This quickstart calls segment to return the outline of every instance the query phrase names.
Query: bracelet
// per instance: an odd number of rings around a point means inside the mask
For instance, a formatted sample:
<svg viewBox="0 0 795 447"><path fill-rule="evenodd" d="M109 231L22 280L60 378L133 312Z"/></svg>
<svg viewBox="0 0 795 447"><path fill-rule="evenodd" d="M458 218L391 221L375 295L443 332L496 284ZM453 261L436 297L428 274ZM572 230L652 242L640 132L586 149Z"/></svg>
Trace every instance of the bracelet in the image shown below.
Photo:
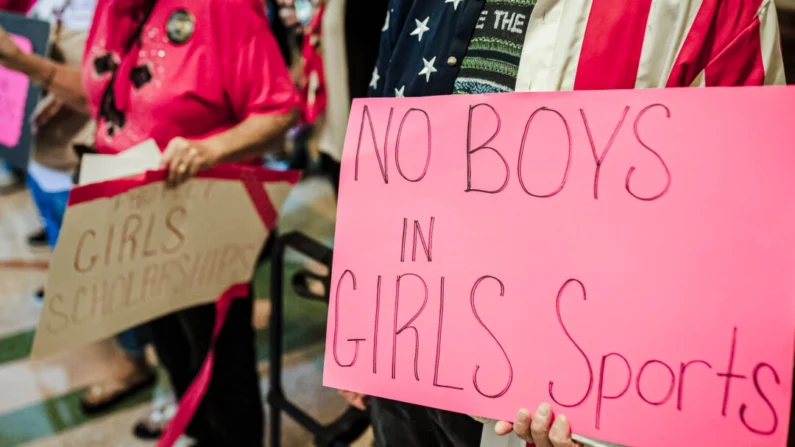
<svg viewBox="0 0 795 447"><path fill-rule="evenodd" d="M42 89L46 91L50 89L51 86L57 71L57 66L53 65L48 75L41 84Z"/></svg>

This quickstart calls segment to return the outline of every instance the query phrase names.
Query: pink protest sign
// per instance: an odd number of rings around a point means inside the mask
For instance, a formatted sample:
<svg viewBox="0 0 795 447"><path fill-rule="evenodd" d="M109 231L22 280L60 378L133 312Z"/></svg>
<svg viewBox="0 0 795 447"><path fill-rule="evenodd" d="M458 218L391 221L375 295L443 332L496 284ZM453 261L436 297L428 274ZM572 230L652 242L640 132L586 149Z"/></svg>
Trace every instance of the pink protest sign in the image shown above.
<svg viewBox="0 0 795 447"><path fill-rule="evenodd" d="M324 385L483 417L512 420L517 410L547 402L570 419L577 434L626 445L671 446L687 440L710 445L786 446L792 382L795 324L795 153L784 117L795 116L795 90L784 88L589 92L360 100L354 103L344 153L328 325Z"/></svg>
<svg viewBox="0 0 795 447"><path fill-rule="evenodd" d="M9 147L15 147L19 142L25 117L25 108L28 94L29 80L26 75L0 67L0 144ZM25 53L31 53L33 49L31 41L22 36L11 34L12 41Z"/></svg>

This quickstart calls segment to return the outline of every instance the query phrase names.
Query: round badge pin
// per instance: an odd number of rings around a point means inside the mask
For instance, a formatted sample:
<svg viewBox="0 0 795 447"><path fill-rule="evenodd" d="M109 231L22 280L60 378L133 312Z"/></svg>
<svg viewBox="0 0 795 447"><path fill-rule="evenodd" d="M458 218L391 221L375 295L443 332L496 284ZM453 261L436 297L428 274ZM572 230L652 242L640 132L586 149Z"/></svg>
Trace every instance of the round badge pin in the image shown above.
<svg viewBox="0 0 795 447"><path fill-rule="evenodd" d="M180 9L171 13L166 24L166 33L168 38L171 43L179 45L183 44L189 40L195 30L195 18L190 12L184 9Z"/></svg>

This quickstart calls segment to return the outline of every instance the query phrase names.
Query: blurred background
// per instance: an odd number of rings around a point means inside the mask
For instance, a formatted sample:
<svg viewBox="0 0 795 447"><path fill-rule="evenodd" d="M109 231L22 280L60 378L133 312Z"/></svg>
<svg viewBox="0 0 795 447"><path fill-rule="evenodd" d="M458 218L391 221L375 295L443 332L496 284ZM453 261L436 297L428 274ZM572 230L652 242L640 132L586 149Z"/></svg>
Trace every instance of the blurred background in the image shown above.
<svg viewBox="0 0 795 447"><path fill-rule="evenodd" d="M81 410L80 400L90 385L125 374L124 355L113 339L97 343L38 362L30 362L28 358L41 306L40 292L45 283L50 254L41 218L23 176L11 169L0 168L0 447L22 446L37 447L147 447L154 443L136 438L133 428L138 420L149 418L167 417L173 398L161 370L155 385L141 390L108 410L89 415ZM288 199L280 219L280 230L285 233L296 229L330 246L333 242L339 157L324 151L317 123L305 120L293 128L287 138L266 158L266 165L274 169L296 169L305 172L304 178ZM322 422L330 422L348 407L336 393L321 386L323 344L325 335L326 304L298 298L290 287L285 287L284 389L292 398ZM308 0L268 0L268 11L284 57L289 62L297 88L305 91L312 89L312 74L305 69L306 49L318 45L310 27L317 5ZM258 271L256 277L256 306L253 323L257 329L257 344L262 393L269 389L268 325L271 309L269 292L271 264L265 263ZM788 83L795 83L795 0L777 0ZM284 417L281 444L286 447L314 446L312 435ZM326 267L297 254L290 254L285 261L285 279L302 270L327 274ZM364 47L377 45L377 38L363 39L356 43ZM370 437L366 432L355 445L371 445ZM147 360L156 366L157 360L150 348L147 353ZM370 69L364 70L364 90L369 80ZM380 32L382 16L374 20ZM341 64L345 61L333 60L324 64Z"/></svg>

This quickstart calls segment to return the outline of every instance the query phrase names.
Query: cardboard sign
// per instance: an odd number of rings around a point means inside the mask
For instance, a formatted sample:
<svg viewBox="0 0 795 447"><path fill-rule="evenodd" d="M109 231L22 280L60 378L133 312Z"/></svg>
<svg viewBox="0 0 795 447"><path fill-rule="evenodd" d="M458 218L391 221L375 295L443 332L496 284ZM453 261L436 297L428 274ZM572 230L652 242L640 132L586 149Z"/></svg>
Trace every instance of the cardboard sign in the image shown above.
<svg viewBox="0 0 795 447"><path fill-rule="evenodd" d="M116 155L98 154L86 154L81 157L81 167L79 177L79 184L82 185L130 176L159 168L162 160L162 154L154 140L149 140Z"/></svg>
<svg viewBox="0 0 795 447"><path fill-rule="evenodd" d="M492 419L512 420L520 407L534 411L544 401L571 420L576 434L614 443L648 447L677 445L683 439L708 439L708 445L785 446L787 437L795 345L795 199L795 154L785 117L795 115L795 90L787 88L621 91L358 100L353 106L343 158L324 375L324 385Z"/></svg>
<svg viewBox="0 0 795 447"><path fill-rule="evenodd" d="M38 358L111 336L123 330L177 310L212 302L226 294L245 294L261 249L278 212L297 178L295 172L278 172L252 168L220 167L206 172L176 188L166 187L164 171L151 171L137 177L92 184L73 189L49 272L43 311L34 342L32 357Z"/></svg>
<svg viewBox="0 0 795 447"><path fill-rule="evenodd" d="M0 158L7 160L10 164L22 170L27 170L28 162L30 158L32 139L30 118L35 110L40 94L40 88L35 84L31 83L25 75L0 67ZM29 18L19 15L0 12L0 25L11 35L12 39L20 48L23 52L45 55L48 47L50 25L46 22Z"/></svg>

